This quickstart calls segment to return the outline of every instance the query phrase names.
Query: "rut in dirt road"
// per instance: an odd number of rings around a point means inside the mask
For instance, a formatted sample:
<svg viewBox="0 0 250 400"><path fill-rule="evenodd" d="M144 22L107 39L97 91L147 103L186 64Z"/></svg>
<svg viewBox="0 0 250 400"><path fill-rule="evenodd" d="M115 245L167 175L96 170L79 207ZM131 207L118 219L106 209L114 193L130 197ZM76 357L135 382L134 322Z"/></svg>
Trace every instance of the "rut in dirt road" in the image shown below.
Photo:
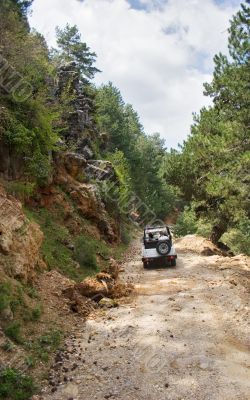
<svg viewBox="0 0 250 400"><path fill-rule="evenodd" d="M207 257L190 253L181 253L181 247L179 243L179 256L176 268L143 271L140 259L139 244L136 244L135 259L125 265L125 276L131 276L136 282L136 296L130 299L129 304L123 304L106 312L99 312L86 322L76 337L68 340L67 345L69 360L65 360L63 365L59 365L55 374L61 382L57 387L49 386L45 388L42 398L47 400L68 399L90 400L94 399L167 400L195 399L200 400L248 400L250 388L250 360L248 350L247 298L246 277L249 272L247 265L237 269L227 266L223 257L217 256Z"/></svg>

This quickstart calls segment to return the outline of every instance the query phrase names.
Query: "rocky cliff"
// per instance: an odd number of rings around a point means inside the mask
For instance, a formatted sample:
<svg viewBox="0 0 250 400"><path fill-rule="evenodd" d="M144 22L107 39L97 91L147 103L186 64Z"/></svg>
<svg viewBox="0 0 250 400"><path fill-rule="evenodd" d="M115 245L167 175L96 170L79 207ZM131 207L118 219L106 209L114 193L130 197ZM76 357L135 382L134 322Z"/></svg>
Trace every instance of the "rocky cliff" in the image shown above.
<svg viewBox="0 0 250 400"><path fill-rule="evenodd" d="M52 169L46 182L38 186L28 176L25 167L25 159L21 152L17 153L14 147L4 141L0 131L0 360L0 368L8 366L26 371L28 367L33 375L40 374L46 368L52 352L58 347L64 333L71 332L74 326L78 326L86 315L97 306L97 301L87 298L102 294L106 296L126 295L132 288L117 283L117 277L109 274L110 257L113 257L119 240L119 224L108 211L102 196L101 187L108 182L114 188L119 187L119 181L112 163L99 159L95 152L96 141L102 144L102 137L96 129L92 116L92 99L82 91L79 73L74 63L59 68L57 85L52 88L53 96L58 102L67 102L61 123L64 129L57 147L51 156ZM87 276L96 274L97 278L83 279ZM110 280L108 287L105 278Z"/></svg>
<svg viewBox="0 0 250 400"><path fill-rule="evenodd" d="M93 112L93 101L87 92L87 86L83 86L80 79L80 73L75 63L71 62L59 68L56 83L51 84L51 101L62 103L64 111L60 123L63 128L61 138L56 151L52 155L52 171L47 181L39 190L40 199L35 204L44 207L63 203L70 210L69 202L62 200L61 188L70 197L70 202L74 202L76 211L95 225L103 238L110 242L116 241L117 225L108 214L99 193L99 185L101 181L107 180L118 186L118 181L112 164L106 161L95 159L95 144L97 140L102 143L101 136L96 127L92 116ZM21 153L17 153L12 146L0 138L0 178L6 181L26 181L25 160ZM68 215L69 220L73 219L76 225L77 217ZM4 115L3 107L0 112Z"/></svg>

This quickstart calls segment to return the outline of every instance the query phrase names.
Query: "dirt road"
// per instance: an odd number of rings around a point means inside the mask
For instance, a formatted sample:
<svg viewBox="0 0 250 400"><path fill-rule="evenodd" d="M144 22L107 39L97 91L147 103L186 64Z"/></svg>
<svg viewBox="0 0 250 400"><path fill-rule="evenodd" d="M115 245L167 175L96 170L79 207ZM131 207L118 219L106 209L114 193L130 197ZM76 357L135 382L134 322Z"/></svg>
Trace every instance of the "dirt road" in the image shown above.
<svg viewBox="0 0 250 400"><path fill-rule="evenodd" d="M132 261L126 262L124 275L135 281L137 294L119 307L104 312L100 311L82 327L82 332L67 341L68 360L64 360L54 372L60 383L56 386L48 386L43 393L43 398L54 400L68 399L90 400L94 399L167 400L204 400L248 400L250 393L250 359L248 350L247 293L245 278L247 267L229 267L220 256L207 257L186 252L182 253L179 244L179 256L176 268L143 271L140 259L140 252L137 245L132 251Z"/></svg>

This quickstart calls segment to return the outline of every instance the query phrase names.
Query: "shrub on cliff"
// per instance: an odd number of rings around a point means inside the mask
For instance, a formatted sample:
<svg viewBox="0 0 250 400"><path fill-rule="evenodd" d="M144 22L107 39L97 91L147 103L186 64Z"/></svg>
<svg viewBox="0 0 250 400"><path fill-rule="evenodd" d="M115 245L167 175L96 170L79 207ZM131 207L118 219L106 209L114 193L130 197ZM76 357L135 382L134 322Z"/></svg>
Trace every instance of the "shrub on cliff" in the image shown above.
<svg viewBox="0 0 250 400"><path fill-rule="evenodd" d="M88 237L88 238L84 236L79 236L76 241L75 244L74 259L79 263L81 267L87 267L92 269L97 270L96 249L96 243L93 241Z"/></svg>
<svg viewBox="0 0 250 400"><path fill-rule="evenodd" d="M33 395L36 390L36 388L32 378L28 376L17 370L10 368L5 368L0 373L0 399L19 400L27 400Z"/></svg>

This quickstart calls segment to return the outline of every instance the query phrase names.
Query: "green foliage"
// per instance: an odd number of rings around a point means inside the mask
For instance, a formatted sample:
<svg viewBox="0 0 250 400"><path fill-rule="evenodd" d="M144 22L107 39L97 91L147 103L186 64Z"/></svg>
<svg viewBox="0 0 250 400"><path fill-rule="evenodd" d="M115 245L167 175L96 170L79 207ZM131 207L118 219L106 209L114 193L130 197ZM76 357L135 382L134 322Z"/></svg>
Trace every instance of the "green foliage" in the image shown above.
<svg viewBox="0 0 250 400"><path fill-rule="evenodd" d="M74 61L79 68L83 79L85 78L92 79L97 72L101 72L97 68L93 66L96 60L96 54L90 50L86 43L81 41L81 35L76 26L77 25L71 26L68 23L64 29L56 28L58 50L53 49L53 54L54 59L60 62L69 62Z"/></svg>
<svg viewBox="0 0 250 400"><path fill-rule="evenodd" d="M14 350L14 346L12 342L8 340L7 340L1 345L1 349L7 352L12 352Z"/></svg>
<svg viewBox="0 0 250 400"><path fill-rule="evenodd" d="M64 244L69 240L70 236L68 230L61 224L56 213L55 214L46 209L41 209L37 212L32 212L32 217L39 223L42 230L44 234L44 240L41 249L42 254L45 261L50 269L58 269L62 271L65 275L73 279L77 279L78 275L72 255L72 251Z"/></svg>
<svg viewBox="0 0 250 400"><path fill-rule="evenodd" d="M125 245L129 245L131 241L131 233L128 227L122 224L120 230L120 237L121 243Z"/></svg>
<svg viewBox="0 0 250 400"><path fill-rule="evenodd" d="M10 306L11 299L12 297L12 292L11 285L9 282L5 282L0 284L0 313L4 310Z"/></svg>
<svg viewBox="0 0 250 400"><path fill-rule="evenodd" d="M34 357L30 356L27 356L25 359L25 364L26 364L28 368L32 368L35 367L36 362L35 361Z"/></svg>
<svg viewBox="0 0 250 400"><path fill-rule="evenodd" d="M125 104L119 90L110 83L97 90L96 99L96 119L99 129L107 134L108 139L105 157L112 161L116 169L117 174L120 179L120 190L113 185L113 189L107 190L110 194L109 199L114 199L118 205L117 212L119 214L125 215L132 211L138 211L141 216L151 211L151 217L154 213L155 218L163 218L172 211L175 200L175 193L173 189L165 183L160 171L165 152L164 141L160 138L158 133L151 136L146 136L141 125L137 114L129 104Z"/></svg>
<svg viewBox="0 0 250 400"><path fill-rule="evenodd" d="M0 138L13 150L21 156L25 162L26 173L42 184L46 181L51 169L50 162L50 153L55 147L58 137L55 128L55 122L58 118L58 114L56 111L57 106L51 105L48 108L48 101L50 93L47 83L48 79L53 75L53 68L49 63L47 46L42 36L35 32L29 30L28 24L25 15L30 2L24 1L4 0L3 9L1 4L0 25L0 41L1 55L7 59L10 67L17 71L25 82L32 88L31 96L25 99L21 102L15 101L16 97L1 91L0 96L0 101L1 105L0 112ZM13 7L13 2L17 5Z"/></svg>
<svg viewBox="0 0 250 400"><path fill-rule="evenodd" d="M41 305L38 305L32 309L27 309L26 312L23 317L23 320L27 322L29 321L33 321L34 322L40 320L42 313L42 309Z"/></svg>
<svg viewBox="0 0 250 400"><path fill-rule="evenodd" d="M57 329L50 329L37 338L24 343L24 347L29 353L28 358L27 356L26 363L31 367L36 365L37 361L41 361L47 363L49 360L51 355L57 350L60 345L63 338L63 335L61 331Z"/></svg>
<svg viewBox="0 0 250 400"><path fill-rule="evenodd" d="M48 350L52 351L57 348L60 344L62 339L62 335L61 331L57 330L53 329L55 330L48 331L45 335L44 333L39 339L39 341L40 345L45 347L49 349Z"/></svg>
<svg viewBox="0 0 250 400"><path fill-rule="evenodd" d="M5 368L0 373L0 399L15 400L26 400L30 398L36 392L36 387L34 383L32 378L28 376L17 370L9 368Z"/></svg>
<svg viewBox="0 0 250 400"><path fill-rule="evenodd" d="M75 260L79 263L81 267L87 266L87 267L92 269L97 270L96 250L96 243L92 240L89 238L85 236L79 236L75 242L75 247L74 256Z"/></svg>
<svg viewBox="0 0 250 400"><path fill-rule="evenodd" d="M40 185L46 180L51 170L50 152L56 148L56 142L58 137L55 131L52 127L53 123L54 115L37 101L30 100L24 105L12 106L12 110L11 112L4 108L0 111L0 121L2 122L0 130L0 134L5 142L14 147L17 153L23 155L26 161L25 165L27 174L35 179Z"/></svg>
<svg viewBox="0 0 250 400"><path fill-rule="evenodd" d="M231 56L236 63L241 64L245 64L248 58L249 61L250 47L250 43L249 39L250 31L250 7L246 6L248 5L243 3L241 5L241 10L234 15L232 19L230 28L229 29L229 51ZM249 4L249 0L245 2Z"/></svg>
<svg viewBox="0 0 250 400"><path fill-rule="evenodd" d="M200 217L197 221L197 232L196 230L197 235L199 235L205 237L209 239L211 235L213 225L212 227L212 225L211 221L201 218Z"/></svg>
<svg viewBox="0 0 250 400"><path fill-rule="evenodd" d="M58 208L56 209L50 210L42 208L35 211L26 208L25 211L28 218L36 221L40 226L44 234L44 240L41 249L42 254L45 261L50 269L57 269L70 278L79 281L92 274L98 270L96 259L96 254L99 252L106 257L109 252L108 247L104 242L94 239L87 235L83 235L76 237L70 234L64 223L63 214ZM68 247L68 243L73 244L75 248L74 251ZM77 263L77 261L80 265L80 269ZM85 223L82 219L83 225Z"/></svg>
<svg viewBox="0 0 250 400"><path fill-rule="evenodd" d="M28 296L33 299L37 299L40 300L40 297L35 287L34 287L30 285L26 285L25 287L24 285L24 289Z"/></svg>
<svg viewBox="0 0 250 400"><path fill-rule="evenodd" d="M135 143L137 136L141 134L142 130L137 114L133 110L131 105L125 105L124 101L120 92L110 81L109 84L101 86L97 91L95 99L97 125L100 131L107 133L109 137L106 150L110 151L121 150L127 158L130 153L130 151Z"/></svg>
<svg viewBox="0 0 250 400"><path fill-rule="evenodd" d="M93 145L96 155L102 151L101 157L112 158L120 182L116 207L108 198L111 210L118 210L114 216L119 220L128 216L129 212L136 211L141 206L141 215L150 210L155 217L162 218L172 210L175 197L173 190L163 180L160 171L163 155L165 151L164 144L157 135L150 137L146 136L137 114L131 105L125 103L119 90L110 83L97 89L89 84L88 79L92 79L98 70L95 66L96 56L82 40L77 27L68 25L63 29L57 28L57 39L58 49L49 53L43 37L36 32L29 30L25 18L30 2L24 1L6 0L2 15L0 17L0 48L4 50L3 55L23 76L33 89L33 96L22 103L16 103L11 96L0 94L0 102L4 105L0 109L0 137L24 159L27 175L40 185L46 184L52 172L51 153L56 147L59 130L63 132L66 128L63 116L71 111L74 94L69 94L69 88L64 88L59 99L51 94L51 87L47 84L54 79L58 65L65 62L73 62L78 66L81 78L81 86L87 96L94 99L95 115L96 124L100 131L107 134L109 138L106 149L104 143L96 141ZM45 246L45 251L49 264L54 264L55 259L61 254L52 255L52 250ZM70 255L67 249L61 247L62 264L66 265L69 260ZM113 188L116 196L117 188ZM26 192L21 194L26 197ZM68 268L72 270L71 264Z"/></svg>
<svg viewBox="0 0 250 400"><path fill-rule="evenodd" d="M4 332L7 337L18 344L22 344L23 342L23 338L21 332L21 326L20 322L14 321L13 321L4 328Z"/></svg>
<svg viewBox="0 0 250 400"><path fill-rule="evenodd" d="M250 223L249 219L242 219L236 228L231 229L222 236L222 241L227 244L232 251L236 254L240 254L243 253L247 255L250 255Z"/></svg>
<svg viewBox="0 0 250 400"><path fill-rule="evenodd" d="M27 200L34 194L36 187L35 183L26 182L18 181L12 181L7 184L6 187L7 192L18 198L22 201L25 202L23 201Z"/></svg>
<svg viewBox="0 0 250 400"><path fill-rule="evenodd" d="M40 319L42 312L42 308L40 304L38 304L32 307L28 306L27 301L27 296L25 296L25 292L29 295L31 292L31 287L29 291L24 287L20 284L14 287L8 281L0 284L0 318L1 316L1 312L8 308L13 312L15 320L9 324L4 323L4 327L6 335L11 339L18 343L22 343L23 339L21 335L21 329L23 322L36 321ZM34 288L32 292L34 294Z"/></svg>
<svg viewBox="0 0 250 400"><path fill-rule="evenodd" d="M161 173L161 168L164 158L165 153L164 140L160 138L159 134L157 134L147 137L143 135L138 138L135 149L135 156L131 164L131 168L133 168L133 184L136 194L143 203L139 208L142 215L149 210L154 213L156 218L164 219L173 209L175 201L175 195L174 191L170 185L166 184L163 179ZM151 222L146 220L145 219L145 223Z"/></svg>
<svg viewBox="0 0 250 400"><path fill-rule="evenodd" d="M191 201L197 217L211 224L211 239L216 245L223 234L229 230L231 231L230 238L242 221L249 220L249 171L250 167L249 112L250 92L249 85L250 77L249 36L250 24L249 20L250 10L248 6L242 5L241 10L233 17L229 31L229 50L232 58L230 59L221 54L214 56L215 68L212 83L205 84L206 94L213 98L214 106L207 109L202 109L199 115L194 115L194 123L192 127L191 134L179 152L173 151L167 155L165 166L164 176L167 182L180 188L183 200L187 202ZM208 224L206 232L210 229ZM238 236L239 242L243 240Z"/></svg>
<svg viewBox="0 0 250 400"><path fill-rule="evenodd" d="M17 312L21 309L22 310L27 307L24 299L23 292L21 284L14 288L10 282L8 281L7 281L0 284L0 312L10 307L10 308L13 313Z"/></svg>
<svg viewBox="0 0 250 400"><path fill-rule="evenodd" d="M69 272L73 266L71 258L71 254L70 250L65 247L61 242L60 238L62 237L61 234L65 234L65 230L60 227L55 225L56 226L45 227L41 227L46 236L41 249L44 259L50 269L54 269L58 268L62 270L67 276Z"/></svg>
<svg viewBox="0 0 250 400"><path fill-rule="evenodd" d="M117 180L116 182L112 181L105 181L100 187L100 193L108 211L111 215L119 220L126 218L128 214L127 205L132 195L132 191L131 172L129 164L122 151L117 150L113 153L106 153L106 159L112 162L115 172Z"/></svg>
<svg viewBox="0 0 250 400"><path fill-rule="evenodd" d="M178 237L196 233L197 229L197 221L195 213L193 209L188 207L185 207L184 211L178 215L174 230L176 236Z"/></svg>
<svg viewBox="0 0 250 400"><path fill-rule="evenodd" d="M17 315L22 315L24 311L25 311L29 308L28 307L26 303L23 288L21 284L19 284L19 285L15 287L16 288L12 290L12 295L10 305L12 312Z"/></svg>

